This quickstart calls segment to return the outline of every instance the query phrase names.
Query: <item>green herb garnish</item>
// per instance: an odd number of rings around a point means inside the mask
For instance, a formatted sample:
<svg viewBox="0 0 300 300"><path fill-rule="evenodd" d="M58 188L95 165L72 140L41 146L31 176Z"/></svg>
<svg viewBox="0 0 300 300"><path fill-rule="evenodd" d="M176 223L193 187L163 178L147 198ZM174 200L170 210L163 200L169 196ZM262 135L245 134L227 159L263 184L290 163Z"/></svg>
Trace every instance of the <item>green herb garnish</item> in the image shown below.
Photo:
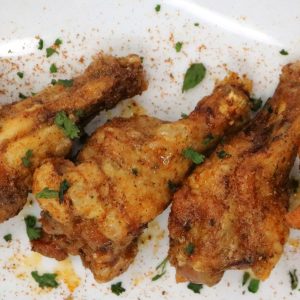
<svg viewBox="0 0 300 300"><path fill-rule="evenodd" d="M37 271L34 271L30 273L34 279L39 285L39 287L43 288L45 287L49 287L54 288L58 287L59 284L58 283L56 280L57 274L45 273L41 275L39 275Z"/></svg>
<svg viewBox="0 0 300 300"><path fill-rule="evenodd" d="M200 294L200 290L204 287L203 286L202 284L198 284L190 282L187 286L187 288L191 290L195 293Z"/></svg>
<svg viewBox="0 0 300 300"><path fill-rule="evenodd" d="M57 81L56 79L52 79L51 82L52 85L56 85Z"/></svg>
<svg viewBox="0 0 300 300"><path fill-rule="evenodd" d="M57 67L55 63L53 63L52 65L51 63L50 69L49 67L50 73L57 73Z"/></svg>
<svg viewBox="0 0 300 300"><path fill-rule="evenodd" d="M231 157L231 154L228 153L224 150L220 150L222 151L217 151L217 154L218 158L222 159L226 158Z"/></svg>
<svg viewBox="0 0 300 300"><path fill-rule="evenodd" d="M152 278L152 281L155 281L161 278L166 272L166 266L168 261L168 257L166 257L156 268L156 270L159 270L159 273Z"/></svg>
<svg viewBox="0 0 300 300"><path fill-rule="evenodd" d="M51 56L55 53L57 53L57 52L54 48L48 47L50 48L46 48L46 56L47 58Z"/></svg>
<svg viewBox="0 0 300 300"><path fill-rule="evenodd" d="M188 114L184 113L181 113L181 118L185 119L188 118Z"/></svg>
<svg viewBox="0 0 300 300"><path fill-rule="evenodd" d="M17 72L17 76L21 79L23 79L24 75L24 73L22 72Z"/></svg>
<svg viewBox="0 0 300 300"><path fill-rule="evenodd" d="M24 167L29 168L31 166L31 162L30 160L33 155L33 151L30 149L26 151L25 156L21 158L22 162L24 166Z"/></svg>
<svg viewBox="0 0 300 300"><path fill-rule="evenodd" d="M26 231L28 236L30 240L35 240L40 238L41 236L41 228L37 227L36 228L36 224L37 220L35 216L33 216L29 215L25 217Z"/></svg>
<svg viewBox="0 0 300 300"><path fill-rule="evenodd" d="M62 40L58 38L57 38L54 43L54 45L59 47L62 43Z"/></svg>
<svg viewBox="0 0 300 300"><path fill-rule="evenodd" d="M204 138L203 143L204 145L208 145L209 144L214 140L214 136L210 133Z"/></svg>
<svg viewBox="0 0 300 300"><path fill-rule="evenodd" d="M63 85L65 87L72 87L74 82L73 79L68 80L66 79L62 80L64 79L58 79L56 83L56 84Z"/></svg>
<svg viewBox="0 0 300 300"><path fill-rule="evenodd" d="M46 199L57 198L59 195L58 191L52 190L47 187L45 187L42 191L38 192L35 196L37 197L35 198L41 198Z"/></svg>
<svg viewBox="0 0 300 300"><path fill-rule="evenodd" d="M161 10L161 5L159 4L158 3L155 7L155 11L158 12Z"/></svg>
<svg viewBox="0 0 300 300"><path fill-rule="evenodd" d="M111 287L111 289L112 293L113 293L119 296L121 294L126 291L126 289L122 287L122 282L117 282L116 284L112 284Z"/></svg>
<svg viewBox="0 0 300 300"><path fill-rule="evenodd" d="M296 272L298 270L294 269L293 271L289 271L289 272L291 287L292 290L296 289L298 286L298 278Z"/></svg>
<svg viewBox="0 0 300 300"><path fill-rule="evenodd" d="M250 278L250 273L249 272L245 272L243 275L242 285L244 286L248 281Z"/></svg>
<svg viewBox="0 0 300 300"><path fill-rule="evenodd" d="M3 239L7 242L8 242L12 240L12 234L5 234L7 235L3 236Z"/></svg>
<svg viewBox="0 0 300 300"><path fill-rule="evenodd" d="M84 110L83 109L79 109L75 111L75 116L79 118L83 117L85 114Z"/></svg>
<svg viewBox="0 0 300 300"><path fill-rule="evenodd" d="M254 97L250 98L250 107L252 111L257 112L261 107L263 102L261 98L252 98Z"/></svg>
<svg viewBox="0 0 300 300"><path fill-rule="evenodd" d="M248 291L252 293L256 293L258 291L260 282L258 279L251 279L248 287Z"/></svg>
<svg viewBox="0 0 300 300"><path fill-rule="evenodd" d="M64 195L67 191L69 189L70 185L67 180L64 179L60 184L58 195L59 195L59 203L63 203L64 199Z"/></svg>
<svg viewBox="0 0 300 300"><path fill-rule="evenodd" d="M20 92L19 94L19 98L22 99L27 99L27 95L26 97L23 93Z"/></svg>
<svg viewBox="0 0 300 300"><path fill-rule="evenodd" d="M193 163L198 164L200 164L204 162L205 158L206 157L202 154L198 152L191 148L185 148L182 153L184 157L193 161Z"/></svg>
<svg viewBox="0 0 300 300"><path fill-rule="evenodd" d="M199 23L194 23L194 26L199 27Z"/></svg>
<svg viewBox="0 0 300 300"><path fill-rule="evenodd" d="M185 253L190 256L191 255L193 254L195 249L195 245L191 243L190 243L186 246L185 251Z"/></svg>
<svg viewBox="0 0 300 300"><path fill-rule="evenodd" d="M183 44L182 42L178 42L175 44L175 48L176 52L180 52L182 48Z"/></svg>
<svg viewBox="0 0 300 300"><path fill-rule="evenodd" d="M40 39L38 45L38 49L41 50L43 49L44 43L43 39Z"/></svg>
<svg viewBox="0 0 300 300"><path fill-rule="evenodd" d="M279 53L282 55L288 55L289 53L284 49L282 49Z"/></svg>
<svg viewBox="0 0 300 300"><path fill-rule="evenodd" d="M206 73L206 69L204 65L201 63L195 63L190 66L186 72L185 77L184 75L184 80L182 88L182 92L184 92L194 87L200 83L204 78Z"/></svg>
<svg viewBox="0 0 300 300"><path fill-rule="evenodd" d="M73 121L68 117L64 111L61 111L56 114L54 122L57 126L63 130L65 135L71 139L78 138L79 136L80 131L79 129Z"/></svg>

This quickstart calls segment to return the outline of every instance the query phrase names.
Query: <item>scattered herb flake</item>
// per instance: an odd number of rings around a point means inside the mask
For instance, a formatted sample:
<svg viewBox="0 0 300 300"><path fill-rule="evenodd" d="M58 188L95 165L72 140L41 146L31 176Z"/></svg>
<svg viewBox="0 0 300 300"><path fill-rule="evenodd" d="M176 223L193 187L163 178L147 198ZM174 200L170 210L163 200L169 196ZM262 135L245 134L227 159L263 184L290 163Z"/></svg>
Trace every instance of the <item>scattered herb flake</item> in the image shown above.
<svg viewBox="0 0 300 300"><path fill-rule="evenodd" d="M261 107L263 102L261 98L257 98L251 97L250 100L250 106L252 111L257 112Z"/></svg>
<svg viewBox="0 0 300 300"><path fill-rule="evenodd" d="M244 286L248 281L250 278L250 273L249 272L245 272L243 275L242 285Z"/></svg>
<svg viewBox="0 0 300 300"><path fill-rule="evenodd" d="M57 38L54 43L54 45L59 47L62 43L62 40L58 38Z"/></svg>
<svg viewBox="0 0 300 300"><path fill-rule="evenodd" d="M84 110L83 109L79 109L75 111L75 116L79 118L83 117L85 114Z"/></svg>
<svg viewBox="0 0 300 300"><path fill-rule="evenodd" d="M31 162L30 160L33 155L33 151L30 149L28 149L25 154L25 156L21 158L22 162L24 166L24 167L29 168L31 166Z"/></svg>
<svg viewBox="0 0 300 300"><path fill-rule="evenodd" d="M156 268L156 270L159 270L159 273L152 278L152 281L155 281L161 278L166 272L166 266L168 261L168 257L166 257Z"/></svg>
<svg viewBox="0 0 300 300"><path fill-rule="evenodd" d="M37 227L36 226L36 222L37 220L35 216L33 216L29 215L25 217L26 231L28 236L30 240L35 240L40 238L41 236L41 228Z"/></svg>
<svg viewBox="0 0 300 300"><path fill-rule="evenodd" d="M209 144L214 140L214 136L210 133L204 138L203 143L204 145L208 145Z"/></svg>
<svg viewBox="0 0 300 300"><path fill-rule="evenodd" d="M158 3L155 7L155 11L158 12L161 10L161 5L159 4Z"/></svg>
<svg viewBox="0 0 300 300"><path fill-rule="evenodd" d="M175 44L175 48L176 52L180 52L182 48L183 44L183 42L178 42Z"/></svg>
<svg viewBox="0 0 300 300"><path fill-rule="evenodd" d="M182 88L182 92L184 92L195 87L197 85L204 79L206 72L206 70L205 66L201 63L195 63L190 66L186 72L184 78L184 80Z"/></svg>
<svg viewBox="0 0 300 300"><path fill-rule="evenodd" d="M57 126L63 130L65 135L71 139L78 138L79 136L80 131L79 129L73 121L68 117L64 111L61 111L56 114L54 122Z"/></svg>
<svg viewBox="0 0 300 300"><path fill-rule="evenodd" d="M60 195L59 194L57 191L49 189L50 188L46 187L41 191L39 192L35 195L37 199L38 198L40 198L47 199L56 198Z"/></svg>
<svg viewBox="0 0 300 300"><path fill-rule="evenodd" d="M57 52L54 48L50 47L48 48L46 48L46 56L47 58L51 56L55 53L57 53Z"/></svg>
<svg viewBox="0 0 300 300"><path fill-rule="evenodd" d="M121 294L126 291L126 289L122 287L122 282L117 282L116 284L112 284L111 287L111 289L112 293L113 293L119 296Z"/></svg>
<svg viewBox="0 0 300 300"><path fill-rule="evenodd" d="M195 293L200 294L200 292L203 287L203 285L202 284L198 284L190 282L187 286L187 288L191 290Z"/></svg>
<svg viewBox="0 0 300 300"><path fill-rule="evenodd" d="M188 114L184 113L181 113L181 118L185 119L188 118Z"/></svg>
<svg viewBox="0 0 300 300"><path fill-rule="evenodd" d="M199 27L199 23L195 22L197 23L194 23L194 26Z"/></svg>
<svg viewBox="0 0 300 300"><path fill-rule="evenodd" d="M23 93L20 92L19 94L19 98L22 99L27 99L27 95L26 97Z"/></svg>
<svg viewBox="0 0 300 300"><path fill-rule="evenodd" d="M59 191L58 196L59 194L59 203L63 203L64 199L64 195L67 191L69 189L70 185L67 180L64 179L60 184Z"/></svg>
<svg viewBox="0 0 300 300"><path fill-rule="evenodd" d="M202 154L198 152L191 148L185 148L182 153L184 157L193 161L193 163L197 164L202 164L204 162L205 158L206 157Z"/></svg>
<svg viewBox="0 0 300 300"><path fill-rule="evenodd" d="M284 49L282 49L279 53L282 55L288 55L289 53Z"/></svg>
<svg viewBox="0 0 300 300"><path fill-rule="evenodd" d="M217 154L218 158L222 159L226 158L231 157L231 154L228 153L224 150L220 150L222 151L217 151Z"/></svg>
<svg viewBox="0 0 300 300"><path fill-rule="evenodd" d="M296 272L298 270L294 269L293 271L289 271L290 281L291 285L291 289L294 290L298 287L298 278Z"/></svg>
<svg viewBox="0 0 300 300"><path fill-rule="evenodd" d="M185 251L185 253L190 256L191 255L193 254L195 249L195 245L191 243L190 243L186 246Z"/></svg>
<svg viewBox="0 0 300 300"><path fill-rule="evenodd" d="M17 76L21 79L23 79L24 75L24 72L17 72Z"/></svg>
<svg viewBox="0 0 300 300"><path fill-rule="evenodd" d="M12 234L7 234L2 238L7 242L8 242L12 240Z"/></svg>
<svg viewBox="0 0 300 300"><path fill-rule="evenodd" d="M44 43L43 39L40 39L38 45L38 50L42 50L44 45Z"/></svg>
<svg viewBox="0 0 300 300"><path fill-rule="evenodd" d="M57 81L56 79L52 79L51 82L52 85L56 85Z"/></svg>
<svg viewBox="0 0 300 300"><path fill-rule="evenodd" d="M138 169L136 168L132 168L132 170L131 170L133 175L138 176Z"/></svg>
<svg viewBox="0 0 300 300"><path fill-rule="evenodd" d="M67 80L69 79L58 79L56 83L60 85L63 85L65 87L72 87L73 85L73 81L74 83L73 79Z"/></svg>
<svg viewBox="0 0 300 300"><path fill-rule="evenodd" d="M251 279L248 287L248 291L252 293L256 293L258 291L260 282L258 279Z"/></svg>
<svg viewBox="0 0 300 300"><path fill-rule="evenodd" d="M57 67L55 63L52 63L49 70L50 70L50 73L57 73Z"/></svg>
<svg viewBox="0 0 300 300"><path fill-rule="evenodd" d="M34 279L39 285L39 287L43 288L46 287L56 288L59 285L57 281L56 280L57 274L53 273L45 273L41 275L39 275L37 271L35 271L31 272L31 274Z"/></svg>

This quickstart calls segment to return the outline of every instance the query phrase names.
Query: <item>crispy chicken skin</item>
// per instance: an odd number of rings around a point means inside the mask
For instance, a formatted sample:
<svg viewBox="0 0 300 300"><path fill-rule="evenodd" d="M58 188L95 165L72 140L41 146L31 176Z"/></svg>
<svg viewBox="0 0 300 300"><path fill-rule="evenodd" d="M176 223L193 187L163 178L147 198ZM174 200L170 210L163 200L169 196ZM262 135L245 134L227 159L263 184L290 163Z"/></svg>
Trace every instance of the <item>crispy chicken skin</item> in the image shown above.
<svg viewBox="0 0 300 300"><path fill-rule="evenodd" d="M98 55L93 62L82 75L74 79L72 87L66 87L58 84L47 88L38 94L23 101L7 105L0 106L0 222L16 215L24 205L32 185L32 176L34 169L40 165L41 161L48 157L64 157L70 153L72 142L54 122L55 114L63 110L73 121L79 124L83 124L101 110L111 108L116 105L119 101L142 93L146 86L140 58L134 54L123 58L116 58L109 56ZM26 166L22 163L22 159L28 150L32 150L32 157L30 161L30 166Z"/></svg>
<svg viewBox="0 0 300 300"><path fill-rule="evenodd" d="M287 185L290 170L297 154L297 146L300 136L300 62L284 66L280 79L280 83L272 99L268 100L261 112L254 119L247 128L218 147L211 157L203 164L197 167L181 188L174 194L169 220L170 242L169 256L171 262L176 268L178 280L188 280L193 282L214 285L221 279L225 269L245 269L250 268L259 279L266 279L281 256L289 231L284 218L287 210L289 197Z"/></svg>
<svg viewBox="0 0 300 300"><path fill-rule="evenodd" d="M49 160L35 171L33 188L34 194L47 187L56 191L64 179L71 185L64 196L64 201L60 204L58 199L37 199L43 211L41 221L44 233L40 240L33 241L33 249L47 256L63 259L69 254L80 254L85 266L91 269L97 281L106 282L125 271L133 260L137 252L137 240L148 222L152 220L168 206L172 193L170 187L180 184L193 163L182 155L182 151L189 146L203 154L216 145L217 141L227 132L238 128L249 118L249 98L242 86L233 81L232 84L224 83L215 88L213 94L200 101L195 110L186 118L173 123L166 122L147 116L135 116L128 119L116 118L97 130L92 136L79 155L76 165L69 161L61 159ZM203 142L210 133L217 137L210 143Z"/></svg>

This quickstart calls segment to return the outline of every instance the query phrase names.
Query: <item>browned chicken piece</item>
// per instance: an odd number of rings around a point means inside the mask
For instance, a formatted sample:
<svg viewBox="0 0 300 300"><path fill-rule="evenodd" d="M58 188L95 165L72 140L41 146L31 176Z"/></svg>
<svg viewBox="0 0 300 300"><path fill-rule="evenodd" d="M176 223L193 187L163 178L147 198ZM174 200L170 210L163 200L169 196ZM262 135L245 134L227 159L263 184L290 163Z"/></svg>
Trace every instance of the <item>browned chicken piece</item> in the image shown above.
<svg viewBox="0 0 300 300"><path fill-rule="evenodd" d="M36 167L40 165L42 160L49 157L65 157L69 154L72 144L71 139L79 136L79 131L75 124L82 125L102 109L109 109L116 105L119 101L142 93L146 86L140 58L134 54L123 58L116 58L109 56L98 55L93 62L82 75L72 80L58 81L56 85L47 88L38 94L23 101L7 105L0 106L0 222L16 215L24 205L32 185L32 175Z"/></svg>
<svg viewBox="0 0 300 300"><path fill-rule="evenodd" d="M250 124L247 128L218 147L209 159L195 170L182 187L174 196L169 220L170 242L169 256L172 265L176 267L177 279L210 285L214 285L220 280L227 269L245 269L250 268L258 279L266 279L281 256L289 231L284 218L287 211L289 196L287 188L289 173L295 160L300 134L300 62L284 66L279 85L272 99L267 102L262 110Z"/></svg>
<svg viewBox="0 0 300 300"><path fill-rule="evenodd" d="M211 149L226 132L239 128L249 118L249 99L246 90L233 80L232 84L224 83L216 87L212 95L204 98L187 118L173 123L166 122L147 116L135 116L128 119L116 118L95 132L85 146L79 156L76 165L69 161L60 159L49 160L34 173L33 191L37 196L38 201L43 211L41 221L43 228L42 238L33 242L33 250L60 260L65 258L69 254L79 254L87 267L91 269L97 281L106 282L125 271L133 260L137 252L137 244L138 238L147 224L163 211L169 204L172 191L184 178L193 163L182 154L184 149L190 148L188 152L198 151L204 153ZM46 199L42 192L46 187L55 193L53 199ZM69 186L64 195L59 198L57 193L63 182ZM208 138L214 135L214 139Z"/></svg>

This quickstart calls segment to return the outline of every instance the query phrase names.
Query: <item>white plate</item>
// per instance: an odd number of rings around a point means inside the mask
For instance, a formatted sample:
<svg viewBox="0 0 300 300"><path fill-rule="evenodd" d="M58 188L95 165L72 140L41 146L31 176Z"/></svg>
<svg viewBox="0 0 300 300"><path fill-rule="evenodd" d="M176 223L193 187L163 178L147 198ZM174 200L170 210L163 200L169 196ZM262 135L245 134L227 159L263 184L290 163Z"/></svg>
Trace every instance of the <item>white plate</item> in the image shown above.
<svg viewBox="0 0 300 300"><path fill-rule="evenodd" d="M201 97L211 92L215 80L223 77L227 69L247 74L254 82L254 95L266 98L271 96L277 83L281 65L299 58L300 42L300 1L236 0L219 1L205 0L198 1L168 0L151 1L125 0L92 0L88 1L70 0L33 1L27 0L1 0L0 19L0 90L6 93L0 95L1 103L18 99L18 93L28 94L39 90L50 82L49 65L54 62L65 69L57 77L69 77L83 70L95 53L100 50L117 55L137 53L143 56L150 84L148 91L136 99L152 115L171 120L179 118L181 112L190 112ZM128 271L112 282L122 281L127 291L118 297L132 300L139 299L238 299L299 299L300 291L291 291L288 271L297 267L300 254L297 248L297 242L287 244L284 255L268 280L262 283L257 294L251 294L241 285L242 271L228 271L221 283L212 288L204 287L199 296L186 287L185 283L175 284L174 269L168 265L166 275L152 283L151 278L155 273L155 266L167 255L168 235L166 228L168 211L155 220L144 233L138 256ZM55 261L32 253L25 231L23 217L30 213L38 214L38 207L28 205L18 216L0 226L0 237L11 232L14 240L9 244L0 238L0 299L65 299L71 295L75 299L118 299L110 290L111 283L97 284L89 271L84 269L78 257L72 258L74 270L61 276L59 289L39 289L30 276L30 271L52 272L63 267ZM206 78L199 86L185 94L181 92L183 74L191 62L203 62L209 70ZM62 38L64 55L55 55L47 59L44 51L38 51L36 35L43 38L47 47L58 37ZM61 278L71 285L77 286L75 273L80 279L79 285L72 293ZM184 42L181 53L176 53L174 45L178 41ZM25 75L22 80L15 75L19 68ZM283 48L289 52L289 56L283 56L278 53ZM122 104L114 113L126 108L126 104ZM154 8L161 3L161 11L157 13ZM78 61L81 56L85 57L84 65ZM199 22L199 28L193 24Z"/></svg>

